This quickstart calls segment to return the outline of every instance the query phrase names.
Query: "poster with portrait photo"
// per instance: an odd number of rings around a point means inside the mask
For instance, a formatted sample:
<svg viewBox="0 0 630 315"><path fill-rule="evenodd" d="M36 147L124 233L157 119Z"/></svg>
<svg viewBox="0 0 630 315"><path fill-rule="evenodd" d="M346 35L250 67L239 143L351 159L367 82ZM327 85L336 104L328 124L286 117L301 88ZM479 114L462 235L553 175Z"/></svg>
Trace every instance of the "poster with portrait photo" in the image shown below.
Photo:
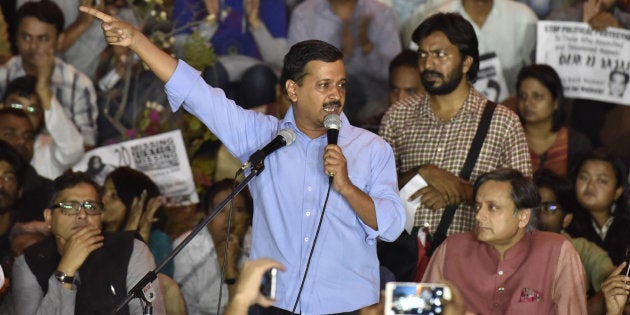
<svg viewBox="0 0 630 315"><path fill-rule="evenodd" d="M495 53L488 53L480 56L480 61L479 70L477 75L477 79L474 84L474 87L489 99L495 103L499 103L509 97L509 91L505 80L503 74L500 61Z"/></svg>
<svg viewBox="0 0 630 315"><path fill-rule="evenodd" d="M609 28L599 31L593 30L587 23L575 22L539 21L538 25L536 62L552 66L558 73L562 80L566 97L588 99L626 105L630 105L630 87L628 83L630 79L630 31L617 28Z"/></svg>
<svg viewBox="0 0 630 315"><path fill-rule="evenodd" d="M180 129L169 132L96 148L85 153L83 159L73 167L73 171L84 171L92 175L93 179L102 185L108 173L120 166L128 166L144 173L152 179L166 198L167 204L175 206L194 204L200 202L195 187L191 170Z"/></svg>

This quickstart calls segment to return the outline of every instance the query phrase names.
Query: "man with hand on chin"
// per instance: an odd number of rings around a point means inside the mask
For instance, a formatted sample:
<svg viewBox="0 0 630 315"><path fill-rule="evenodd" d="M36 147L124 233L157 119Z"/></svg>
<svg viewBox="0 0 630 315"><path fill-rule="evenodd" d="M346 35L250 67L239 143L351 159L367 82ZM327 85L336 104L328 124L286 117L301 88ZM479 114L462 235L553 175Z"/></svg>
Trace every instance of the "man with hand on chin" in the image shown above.
<svg viewBox="0 0 630 315"><path fill-rule="evenodd" d="M44 217L52 232L52 236L26 249L23 255L16 259L13 269L13 306L16 314L88 314L111 313L126 297L129 290L146 274L155 268L155 262L147 246L141 241L134 239L133 233L101 234L102 207L100 189L85 173L65 173L54 181L54 195L52 205L44 211ZM156 297L153 302L154 314L165 314L165 308L157 279L152 283ZM137 299L132 301L122 310L129 314L140 314L143 310L141 303Z"/></svg>
<svg viewBox="0 0 630 315"><path fill-rule="evenodd" d="M391 147L379 137L365 130L351 126L342 111L345 102L346 75L342 51L322 41L313 40L296 43L284 58L281 82L292 103L283 120L242 108L226 98L223 91L207 85L196 70L162 51L138 30L95 9L81 7L82 11L92 14L103 21L104 34L110 44L126 46L135 52L165 84L172 110L177 110L182 106L201 120L222 142L231 153L242 161L276 137L280 130L289 129L296 134L295 143L268 156L265 161L265 171L249 184L254 203L252 258L270 257L285 265L287 271L278 275L277 302L269 312L315 314L351 312L379 301L379 264L376 253L377 238L387 241L395 240L402 231L405 213L398 193L396 172ZM330 114L341 115L338 145L327 143L324 120ZM328 200L329 176L332 176L332 189ZM320 229L317 225L326 209ZM304 276L308 264L308 274Z"/></svg>

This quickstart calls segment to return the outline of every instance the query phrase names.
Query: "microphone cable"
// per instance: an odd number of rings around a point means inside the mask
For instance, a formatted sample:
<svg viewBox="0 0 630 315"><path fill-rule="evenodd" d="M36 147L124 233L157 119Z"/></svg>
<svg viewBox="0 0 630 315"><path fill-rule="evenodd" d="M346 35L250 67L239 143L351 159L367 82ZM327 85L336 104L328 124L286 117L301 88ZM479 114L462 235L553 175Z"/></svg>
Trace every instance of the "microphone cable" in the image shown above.
<svg viewBox="0 0 630 315"><path fill-rule="evenodd" d="M221 314L220 310L221 306L223 286L225 277L225 269L227 262L227 258L229 247L228 249L229 243L230 235L232 219L232 215L234 206L234 199L236 196L230 200L229 206L228 219L226 234L226 239L225 243L224 248L223 262L221 268L220 276L219 297L217 305L217 314ZM233 191L237 184L236 178L237 179L240 172L238 170L235 175L232 189Z"/></svg>
<svg viewBox="0 0 630 315"><path fill-rule="evenodd" d="M316 233L314 237L313 242L308 258L303 277L301 281L299 290L291 313L294 314L302 292L305 281L309 268L312 257L317 240L319 235L320 229L322 224L330 193L332 185L332 175L329 179L329 183L327 192L321 214Z"/></svg>

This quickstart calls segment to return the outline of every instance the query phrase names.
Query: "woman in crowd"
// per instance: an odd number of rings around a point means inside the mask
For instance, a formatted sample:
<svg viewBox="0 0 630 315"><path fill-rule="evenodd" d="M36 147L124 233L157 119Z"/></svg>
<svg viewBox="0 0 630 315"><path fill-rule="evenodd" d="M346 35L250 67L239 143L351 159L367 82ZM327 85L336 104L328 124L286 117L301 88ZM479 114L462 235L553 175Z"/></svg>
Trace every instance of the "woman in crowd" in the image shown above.
<svg viewBox="0 0 630 315"><path fill-rule="evenodd" d="M163 231L166 219L163 207L163 199L157 186L148 176L141 172L128 167L119 167L107 175L104 185L103 200L105 207L102 220L104 231L112 232L121 231L137 231L142 240L148 244L158 265L172 251L172 239ZM173 276L174 267L172 261L161 271L170 277Z"/></svg>
<svg viewBox="0 0 630 315"><path fill-rule="evenodd" d="M627 173L626 168L622 161L613 155L607 149L600 148L586 155L578 166L574 184L578 206L575 212L574 219L568 231L573 237L584 237L602 247L608 254L615 265L619 265L624 260L626 248L630 245L630 222L627 211L627 200L624 195L627 188Z"/></svg>
<svg viewBox="0 0 630 315"><path fill-rule="evenodd" d="M530 65L522 68L517 78L518 114L523 124L528 144L534 171L546 168L561 176L570 174L580 156L591 150L591 144L585 136L565 126L563 86L560 78L553 68L547 65Z"/></svg>

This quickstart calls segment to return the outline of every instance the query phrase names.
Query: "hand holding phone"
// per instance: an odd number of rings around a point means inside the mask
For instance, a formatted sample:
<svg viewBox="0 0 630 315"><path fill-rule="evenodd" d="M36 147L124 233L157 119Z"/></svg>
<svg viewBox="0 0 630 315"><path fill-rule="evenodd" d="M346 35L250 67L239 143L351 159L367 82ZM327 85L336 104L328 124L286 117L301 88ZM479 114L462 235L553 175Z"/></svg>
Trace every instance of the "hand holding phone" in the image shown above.
<svg viewBox="0 0 630 315"><path fill-rule="evenodd" d="M450 301L452 297L450 289L447 285L436 283L395 282L389 282L386 284L385 311L385 315L408 314L443 314L444 310L444 301Z"/></svg>
<svg viewBox="0 0 630 315"><path fill-rule="evenodd" d="M263 276L260 288L260 293L264 296L269 299L276 299L276 292L277 272L277 268L271 268L266 271Z"/></svg>

